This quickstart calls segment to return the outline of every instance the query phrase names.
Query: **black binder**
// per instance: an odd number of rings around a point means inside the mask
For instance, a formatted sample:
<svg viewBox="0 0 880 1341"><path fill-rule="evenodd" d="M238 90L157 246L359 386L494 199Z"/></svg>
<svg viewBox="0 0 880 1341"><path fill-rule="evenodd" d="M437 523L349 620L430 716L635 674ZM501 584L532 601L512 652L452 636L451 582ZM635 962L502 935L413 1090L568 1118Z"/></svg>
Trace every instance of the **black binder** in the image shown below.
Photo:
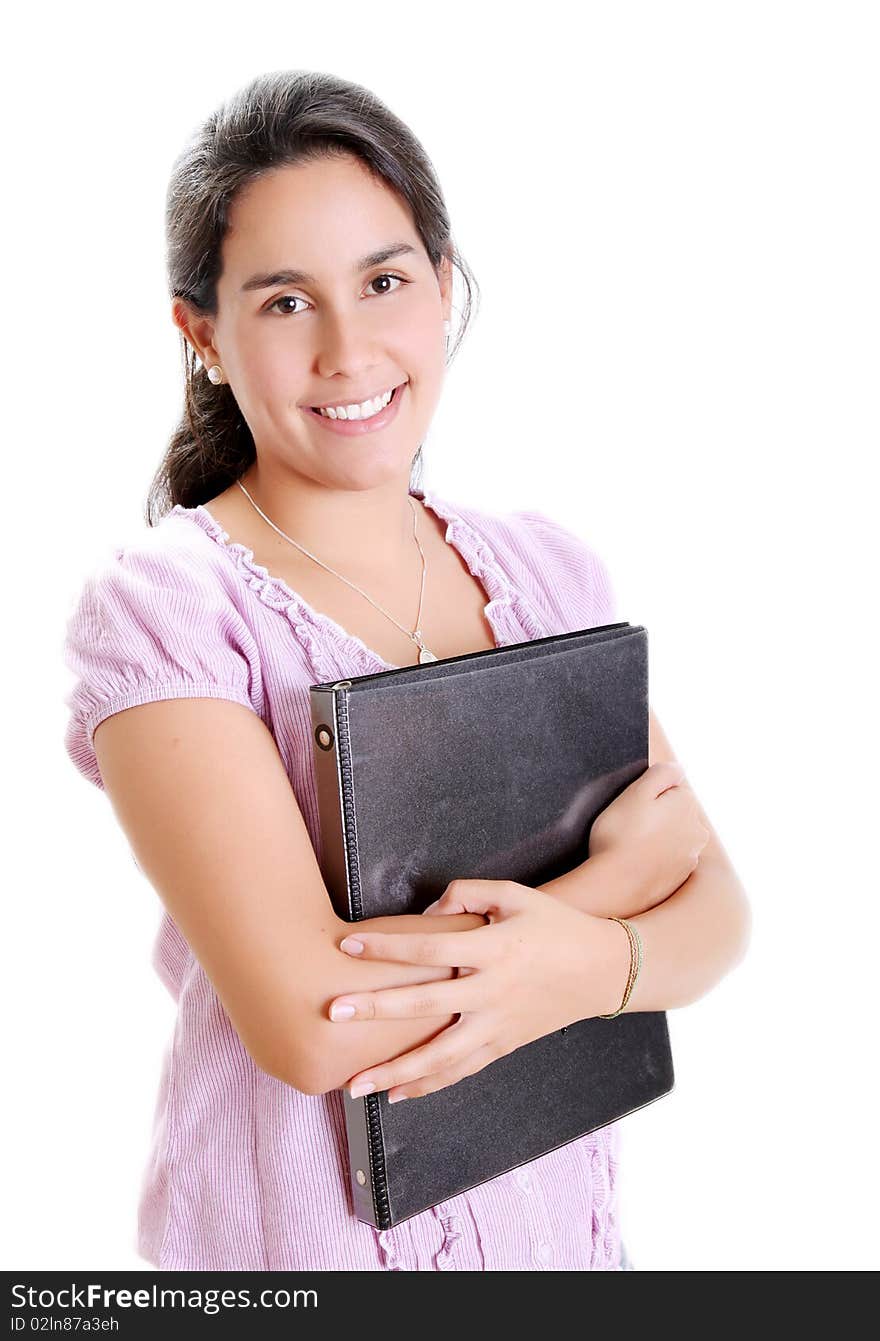
<svg viewBox="0 0 880 1341"><path fill-rule="evenodd" d="M648 651L646 630L625 621L310 687L314 754L321 829L320 865L337 914L347 922L388 914L421 913L456 878L509 879L535 888L587 859L590 825L601 810L648 768ZM665 1012L626 1012L612 1019L588 1018L533 1041L450 1086L402 1104L389 1105L384 1090L355 1100L343 1089L354 1209L358 1218L382 1230L638 1109L673 1090L674 1074Z"/></svg>

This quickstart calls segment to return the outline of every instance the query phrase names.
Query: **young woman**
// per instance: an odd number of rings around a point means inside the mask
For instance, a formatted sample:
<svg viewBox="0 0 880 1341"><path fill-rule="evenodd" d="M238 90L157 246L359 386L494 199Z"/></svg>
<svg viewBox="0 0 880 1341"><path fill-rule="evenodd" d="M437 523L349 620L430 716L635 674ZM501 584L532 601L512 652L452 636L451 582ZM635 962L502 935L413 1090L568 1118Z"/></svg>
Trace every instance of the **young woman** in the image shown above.
<svg viewBox="0 0 880 1341"><path fill-rule="evenodd" d="M185 413L152 486L144 537L115 551L88 578L67 629L66 658L76 677L65 744L76 767L109 797L139 866L164 901L154 960L179 1009L166 1057L138 1216L137 1252L160 1269L625 1269L618 1213L619 1121L380 1233L354 1217L350 1198L342 1088L370 1085L413 1102L568 1021L619 1009L632 959L622 917L639 929L645 961L625 1009L667 1010L703 996L742 957L748 937L748 901L652 712L649 768L593 824L588 862L536 891L501 881L455 880L430 914L359 921L353 946L322 882L309 710L309 685L615 621L614 597L604 563L574 534L534 510L503 514L447 502L413 481L447 366L454 267L463 275L470 315L472 281L455 248L435 172L414 135L367 90L325 75L280 72L256 80L209 118L174 166L166 210L172 316L182 334L186 374Z"/></svg>

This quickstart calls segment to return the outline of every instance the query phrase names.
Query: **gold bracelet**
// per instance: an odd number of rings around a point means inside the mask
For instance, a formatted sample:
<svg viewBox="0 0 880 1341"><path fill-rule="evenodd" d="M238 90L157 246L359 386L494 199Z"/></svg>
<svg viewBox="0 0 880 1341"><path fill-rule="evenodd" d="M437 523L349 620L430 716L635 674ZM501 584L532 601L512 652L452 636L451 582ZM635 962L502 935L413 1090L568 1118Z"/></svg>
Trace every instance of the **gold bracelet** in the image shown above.
<svg viewBox="0 0 880 1341"><path fill-rule="evenodd" d="M628 937L630 948L630 964L629 971L622 1001L619 1009L611 1014L598 1015L602 1019L613 1019L623 1011L628 1003L642 966L643 956L641 939L636 928L624 919L613 917L608 919L620 923L624 928Z"/></svg>
<svg viewBox="0 0 880 1341"><path fill-rule="evenodd" d="M626 929L630 935L631 947L631 962L630 973L621 1006L617 1013L625 1009L630 999L640 972L642 964L642 946L640 937L637 928L632 924L626 921Z"/></svg>

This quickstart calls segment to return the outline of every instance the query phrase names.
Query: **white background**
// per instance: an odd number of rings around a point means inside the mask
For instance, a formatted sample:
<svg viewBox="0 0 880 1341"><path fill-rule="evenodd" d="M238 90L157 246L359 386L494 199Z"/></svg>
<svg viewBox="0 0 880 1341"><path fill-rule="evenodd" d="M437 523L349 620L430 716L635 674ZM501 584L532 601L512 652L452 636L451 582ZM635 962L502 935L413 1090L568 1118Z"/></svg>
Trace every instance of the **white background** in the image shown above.
<svg viewBox="0 0 880 1341"><path fill-rule="evenodd" d="M425 483L445 497L492 508L539 507L573 529L609 563L622 618L649 629L653 705L751 897L755 925L748 959L701 1002L669 1014L677 1081L673 1094L626 1119L621 1197L623 1237L638 1270L877 1268L876 1222L877 724L875 459L878 447L878 10L874 4L783 2L493 5L251 4L28 7L5 57L4 435L6 878L3 947L5 1051L3 1267L151 1269L134 1252L135 1207L174 1005L148 962L161 905L135 866L106 799L79 777L64 752L62 630L85 574L110 545L141 525L146 489L181 410L181 355L165 289L163 207L170 167L191 129L255 74L284 67L328 71L369 86L415 130L438 170L459 247L480 281L481 308L449 376L425 450Z"/></svg>

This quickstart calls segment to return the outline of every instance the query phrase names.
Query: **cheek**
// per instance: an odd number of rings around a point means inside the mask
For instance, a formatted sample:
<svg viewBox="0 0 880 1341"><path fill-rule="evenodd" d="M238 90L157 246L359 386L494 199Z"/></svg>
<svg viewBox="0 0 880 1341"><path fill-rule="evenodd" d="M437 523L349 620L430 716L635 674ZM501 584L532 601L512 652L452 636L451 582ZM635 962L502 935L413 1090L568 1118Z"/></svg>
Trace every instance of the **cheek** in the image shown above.
<svg viewBox="0 0 880 1341"><path fill-rule="evenodd" d="M250 338L243 346L241 371L248 389L248 395L253 401L271 404L280 401L299 400L299 387L304 383L304 372L299 372L297 352L279 340Z"/></svg>
<svg viewBox="0 0 880 1341"><path fill-rule="evenodd" d="M443 328L443 315L438 294L430 293L418 305L416 326L418 326L420 337L429 347L444 343L445 335Z"/></svg>
<svg viewBox="0 0 880 1341"><path fill-rule="evenodd" d="M416 313L405 323L397 334L395 342L398 361L401 367L413 377L425 382L433 382L441 377L445 364L445 335L442 324L442 317L436 307L432 306L430 310Z"/></svg>

